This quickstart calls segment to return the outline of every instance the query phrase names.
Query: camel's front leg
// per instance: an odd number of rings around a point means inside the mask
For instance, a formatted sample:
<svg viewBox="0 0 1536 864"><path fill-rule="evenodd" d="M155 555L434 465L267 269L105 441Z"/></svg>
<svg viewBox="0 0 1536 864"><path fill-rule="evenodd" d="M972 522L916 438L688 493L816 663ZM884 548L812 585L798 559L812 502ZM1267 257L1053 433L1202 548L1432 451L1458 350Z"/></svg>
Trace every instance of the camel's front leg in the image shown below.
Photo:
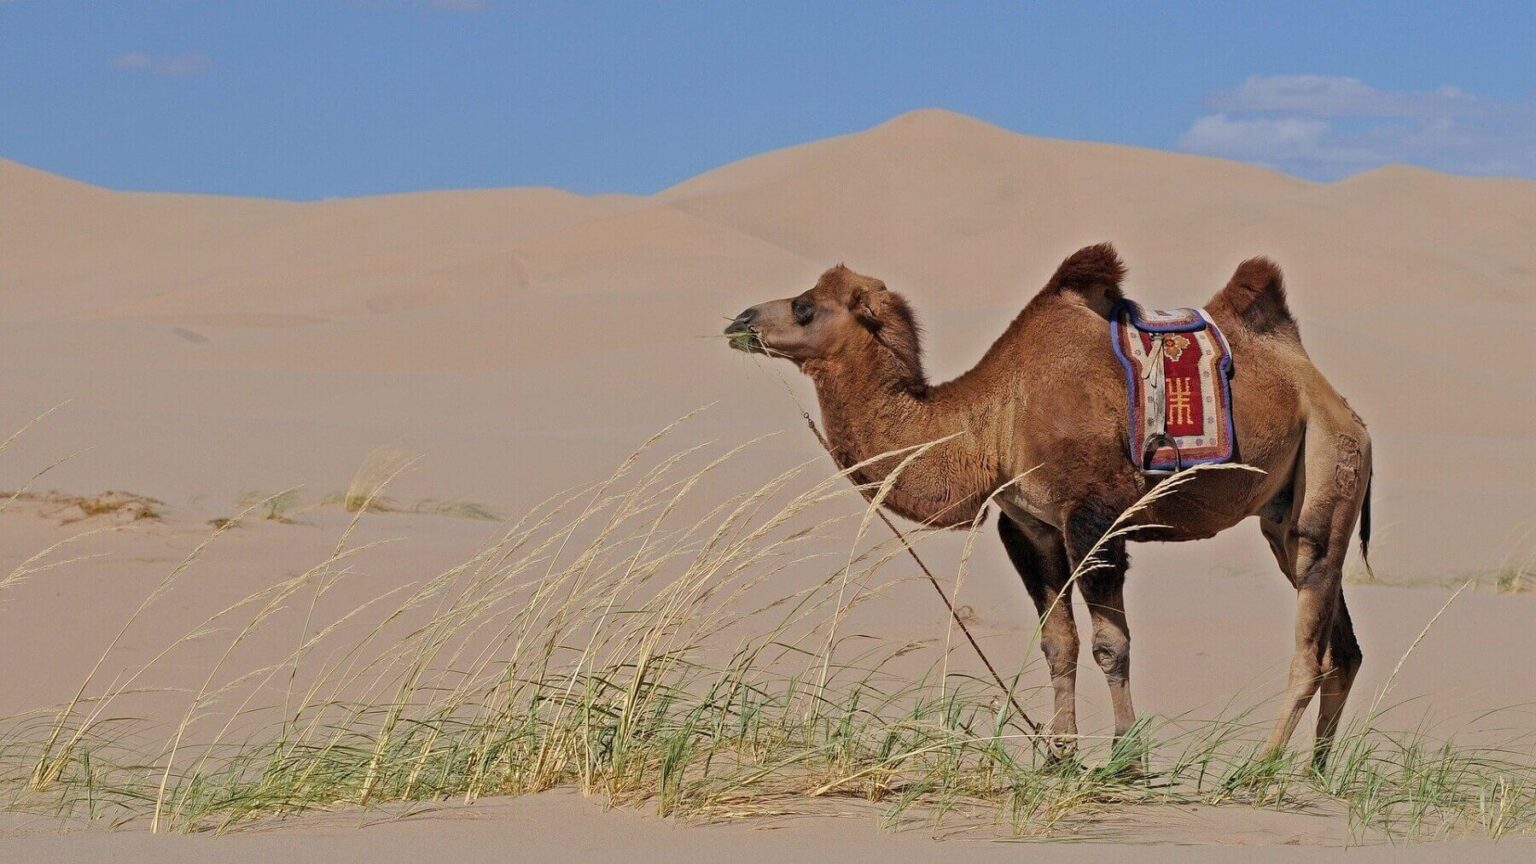
<svg viewBox="0 0 1536 864"><path fill-rule="evenodd" d="M1048 726L1052 741L1053 754L1058 758L1068 757L1075 750L1078 731L1075 710L1075 685L1079 640L1072 609L1072 589L1067 583L1068 574L1064 547L1058 534L1050 527L1026 518L999 514L999 532L1009 555L1040 615L1040 644L1047 663L1054 693L1054 710Z"/></svg>
<svg viewBox="0 0 1536 864"><path fill-rule="evenodd" d="M1114 717L1114 733L1117 740L1128 732L1136 720L1130 692L1130 635L1123 596L1124 570L1098 578L1088 578L1083 581L1083 593L1092 618L1093 634L1092 652L1105 675L1110 694Z"/></svg>
<svg viewBox="0 0 1536 864"><path fill-rule="evenodd" d="M1093 656L1104 673L1110 694L1114 717L1114 734L1117 741L1129 731L1136 720L1130 689L1130 636L1123 591L1129 561L1124 539L1101 541L1115 519L1108 507L1080 506L1069 511L1066 518L1065 541L1069 559L1075 569L1093 624Z"/></svg>
<svg viewBox="0 0 1536 864"><path fill-rule="evenodd" d="M1076 750L1078 730L1075 708L1075 684L1079 650L1079 639L1072 609L1072 590L1070 586L1060 587L1041 586L1040 592L1031 589L1032 598L1041 614L1040 644L1051 678L1054 695L1054 711L1049 725L1054 755L1065 758Z"/></svg>

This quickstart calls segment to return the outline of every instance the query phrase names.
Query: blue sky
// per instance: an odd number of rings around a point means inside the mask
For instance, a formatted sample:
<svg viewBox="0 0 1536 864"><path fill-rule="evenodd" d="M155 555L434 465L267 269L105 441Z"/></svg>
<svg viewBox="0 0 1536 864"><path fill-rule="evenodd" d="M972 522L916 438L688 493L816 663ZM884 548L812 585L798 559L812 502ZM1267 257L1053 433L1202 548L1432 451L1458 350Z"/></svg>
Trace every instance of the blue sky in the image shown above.
<svg viewBox="0 0 1536 864"><path fill-rule="evenodd" d="M516 3L493 0L139 0L0 0L0 156L114 188L209 192L305 199L437 188L548 185L583 191L652 192L714 166L770 149L861 129L916 107L946 107L1027 134L1106 141L1244 159L1327 180L1396 160L1457 172L1536 176L1536 4L1233 3L1217 10L1204 3Z"/></svg>

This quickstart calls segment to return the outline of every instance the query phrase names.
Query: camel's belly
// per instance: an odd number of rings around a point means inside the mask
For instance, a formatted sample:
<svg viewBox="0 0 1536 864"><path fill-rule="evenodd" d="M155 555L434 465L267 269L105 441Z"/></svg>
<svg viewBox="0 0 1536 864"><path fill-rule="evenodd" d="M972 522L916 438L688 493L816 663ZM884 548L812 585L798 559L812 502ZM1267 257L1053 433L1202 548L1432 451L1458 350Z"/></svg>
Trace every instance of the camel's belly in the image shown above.
<svg viewBox="0 0 1536 864"><path fill-rule="evenodd" d="M1285 488L1290 476L1250 470L1235 466L1194 469L1195 475L1172 475L1161 483L1178 482L1179 486L1166 488L1159 496L1148 495L1160 478L1144 477L1132 469L1121 477L1126 488L1116 490L1118 499L1138 502L1122 513L1123 526L1146 526L1129 537L1137 542L1177 542L1209 538L1259 513ZM1047 492L1059 484L1047 482L1032 484L1025 480L1018 488L1007 490L995 499L1004 513L1017 520L1027 517L1061 530L1062 516L1076 501L1058 500Z"/></svg>

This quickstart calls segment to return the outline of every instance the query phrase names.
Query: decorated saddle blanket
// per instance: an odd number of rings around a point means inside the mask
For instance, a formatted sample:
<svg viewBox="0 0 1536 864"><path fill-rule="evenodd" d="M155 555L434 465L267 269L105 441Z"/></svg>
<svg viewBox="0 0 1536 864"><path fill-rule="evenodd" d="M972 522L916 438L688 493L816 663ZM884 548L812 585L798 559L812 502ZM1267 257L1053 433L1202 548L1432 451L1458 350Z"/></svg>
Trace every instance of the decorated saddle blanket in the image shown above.
<svg viewBox="0 0 1536 864"><path fill-rule="evenodd" d="M1171 473L1193 465L1231 461L1236 451L1230 385L1232 370L1230 350L1218 327L1201 308L1145 309L1130 301L1120 301L1111 314L1111 341L1125 374L1130 413L1129 444L1131 459L1146 473Z"/></svg>

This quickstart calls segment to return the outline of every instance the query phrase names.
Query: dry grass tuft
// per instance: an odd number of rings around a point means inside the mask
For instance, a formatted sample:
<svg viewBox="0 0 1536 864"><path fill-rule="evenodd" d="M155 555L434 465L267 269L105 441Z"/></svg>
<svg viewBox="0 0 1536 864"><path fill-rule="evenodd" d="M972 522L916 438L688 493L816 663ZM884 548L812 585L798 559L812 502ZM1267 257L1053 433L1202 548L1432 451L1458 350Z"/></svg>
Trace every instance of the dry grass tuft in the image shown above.
<svg viewBox="0 0 1536 864"><path fill-rule="evenodd" d="M1071 836L1143 805L1216 804L1339 811L1363 837L1424 838L1473 832L1493 836L1536 829L1536 764L1527 747L1464 749L1419 733L1383 733L1374 710L1337 738L1328 768L1314 773L1306 753L1259 757L1264 727L1242 713L1205 719L1146 719L1116 746L1087 737L1079 762L1052 765L1032 745L1006 695L950 655L945 632L917 642L886 641L850 625L857 607L908 579L900 543L872 537L848 547L871 517L845 473L817 478L807 463L717 501L695 500L706 479L727 470L746 446L717 454L701 446L660 453L668 428L637 449L607 480L533 508L456 566L325 622L315 617L321 601L371 550L351 541L354 528L408 461L398 453L369 460L349 491L356 514L328 559L223 609L166 647L150 665L192 639L226 640L196 687L171 694L179 720L168 730L135 727L121 718L124 695L140 696L141 666L105 680L104 664L147 607L166 595L232 523L225 523L175 567L129 618L67 706L40 721L35 714L0 727L0 800L12 808L176 831L219 830L306 811L391 802L524 794L563 785L677 818L718 821L815 811L841 799L878 803L890 821L989 821L1022 836ZM296 633L291 652L263 666L242 664L242 646L268 627ZM1050 693L1024 688L1018 698L1043 703ZM1175 479L1152 496L1177 495ZM1134 529L1122 521L1105 538Z"/></svg>
<svg viewBox="0 0 1536 864"><path fill-rule="evenodd" d="M343 503L347 512L358 513L372 506L384 507L386 500L382 496L383 489L400 473L414 463L416 457L398 448L384 446L373 449L365 458L357 470L343 497Z"/></svg>
<svg viewBox="0 0 1536 864"><path fill-rule="evenodd" d="M109 490L95 495L83 496L57 492L42 493L26 491L0 492L0 496L9 501L27 501L39 504L39 514L47 518L57 519L62 526L106 516L116 523L128 523L143 520L159 520L163 518L165 503L157 499L128 492Z"/></svg>
<svg viewBox="0 0 1536 864"><path fill-rule="evenodd" d="M301 498L299 489L289 489L278 493L248 492L240 496L238 500L239 506L254 509L261 519L287 524L293 524L295 516L301 511Z"/></svg>
<svg viewBox="0 0 1536 864"><path fill-rule="evenodd" d="M1522 564L1509 564L1499 570L1492 576L1497 592L1503 594L1520 594L1536 590L1536 563L1528 562Z"/></svg>

